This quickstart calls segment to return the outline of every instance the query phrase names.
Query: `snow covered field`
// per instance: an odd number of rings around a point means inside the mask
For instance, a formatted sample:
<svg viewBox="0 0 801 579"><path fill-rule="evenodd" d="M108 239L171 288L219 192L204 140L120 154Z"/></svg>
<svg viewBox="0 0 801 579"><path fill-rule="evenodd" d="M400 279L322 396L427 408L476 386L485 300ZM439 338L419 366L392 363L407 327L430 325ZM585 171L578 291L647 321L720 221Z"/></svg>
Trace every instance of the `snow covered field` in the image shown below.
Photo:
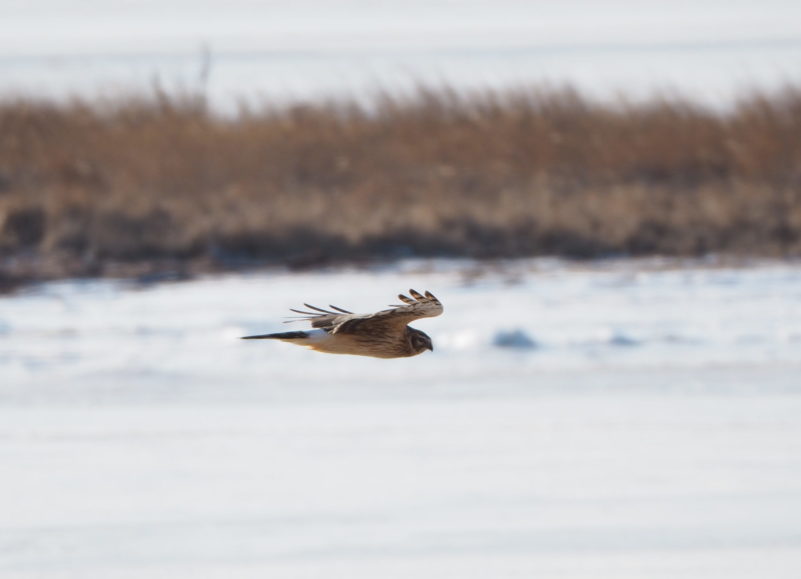
<svg viewBox="0 0 801 579"><path fill-rule="evenodd" d="M801 271L798 263L763 263L745 267L622 261L587 266L540 259L486 266L464 262L413 262L374 271L277 272L147 286L108 282L61 282L0 299L0 576L6 578L309 577L704 577L797 577L801 571ZM445 304L445 315L415 324L433 337L436 351L412 359L388 361L323 355L281 343L240 341L240 335L288 328L280 323L288 308L305 301L366 311L384 306L409 287L432 290Z"/></svg>
<svg viewBox="0 0 801 579"><path fill-rule="evenodd" d="M566 0L561 2L505 0L409 0L402 2L365 2L361 0L300 0L275 2L244 0L139 0L133 3L90 0L29 2L6 0L0 7L0 72L3 80L2 93L32 96L107 95L152 89L155 81L165 88L204 92L219 109L234 110L241 98L259 104L264 98L281 101L329 96L362 98L381 88L396 94L422 83L452 85L458 89L570 83L591 96L641 98L663 90L680 92L711 105L731 104L748 88L772 90L798 78L798 63L801 58L801 4L793 0L729 1Z"/></svg>

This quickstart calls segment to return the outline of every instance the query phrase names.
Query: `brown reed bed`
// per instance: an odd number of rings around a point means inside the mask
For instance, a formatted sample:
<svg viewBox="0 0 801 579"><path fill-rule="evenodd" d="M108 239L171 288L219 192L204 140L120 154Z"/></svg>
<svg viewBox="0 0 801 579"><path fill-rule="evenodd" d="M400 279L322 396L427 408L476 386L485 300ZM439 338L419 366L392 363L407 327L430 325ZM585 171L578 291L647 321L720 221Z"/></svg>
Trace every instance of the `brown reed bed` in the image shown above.
<svg viewBox="0 0 801 579"><path fill-rule="evenodd" d="M801 88L790 87L775 93L746 95L731 111L713 111L678 97L639 102L595 102L572 90L523 90L461 94L451 89L420 89L410 96L379 95L372 103L330 102L240 111L235 117L213 114L199 97L155 94L112 101L77 100L58 104L26 99L0 101L0 282L70 276L124 275L164 271L201 271L272 264L303 266L416 256L462 256L486 258L546 255L587 258L615 255L695 256L711 253L756 256L801 256Z"/></svg>

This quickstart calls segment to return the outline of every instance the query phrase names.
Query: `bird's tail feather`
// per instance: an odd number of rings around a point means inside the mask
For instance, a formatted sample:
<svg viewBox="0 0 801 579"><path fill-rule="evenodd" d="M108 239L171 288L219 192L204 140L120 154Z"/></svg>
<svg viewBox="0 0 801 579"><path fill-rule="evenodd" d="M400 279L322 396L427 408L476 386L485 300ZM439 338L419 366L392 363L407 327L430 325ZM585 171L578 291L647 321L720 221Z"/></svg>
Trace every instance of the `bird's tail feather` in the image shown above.
<svg viewBox="0 0 801 579"><path fill-rule="evenodd" d="M268 339L291 340L305 339L309 337L308 332L302 331L292 331L288 332L284 332L260 335L245 336L240 339Z"/></svg>

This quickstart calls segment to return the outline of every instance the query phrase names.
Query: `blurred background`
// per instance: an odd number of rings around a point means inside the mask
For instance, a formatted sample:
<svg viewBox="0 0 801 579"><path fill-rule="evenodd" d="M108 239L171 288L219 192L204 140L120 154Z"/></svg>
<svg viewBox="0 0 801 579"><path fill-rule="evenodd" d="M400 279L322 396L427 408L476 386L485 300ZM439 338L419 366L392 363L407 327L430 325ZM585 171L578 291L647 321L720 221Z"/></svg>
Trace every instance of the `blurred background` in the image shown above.
<svg viewBox="0 0 801 579"><path fill-rule="evenodd" d="M472 1L387 2L125 1L22 2L0 2L0 345L0 574L4 577L532 577L796 577L801 570L801 180L801 6L794 2ZM284 316L303 302L368 312L383 308L410 287L434 292L444 303L445 315L415 324L434 338L435 352L402 361L328 356L281 343L241 342L241 335L285 330Z"/></svg>

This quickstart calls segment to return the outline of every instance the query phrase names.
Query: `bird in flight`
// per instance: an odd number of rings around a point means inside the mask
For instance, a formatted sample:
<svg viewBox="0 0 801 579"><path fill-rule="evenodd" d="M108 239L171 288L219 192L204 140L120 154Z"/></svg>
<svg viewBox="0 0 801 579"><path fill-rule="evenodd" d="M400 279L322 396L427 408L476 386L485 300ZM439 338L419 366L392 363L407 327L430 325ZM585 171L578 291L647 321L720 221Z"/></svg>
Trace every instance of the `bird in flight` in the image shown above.
<svg viewBox="0 0 801 579"><path fill-rule="evenodd" d="M310 311L290 309L303 316L298 319L310 321L313 329L309 331L294 331L242 337L242 339L277 339L304 346L320 352L369 356L380 358L394 358L415 356L427 350L433 351L432 339L423 332L407 325L411 321L421 318L439 316L443 311L442 303L427 290L424 295L410 289L411 298L401 294L397 297L404 303L370 314L356 314L332 305L330 311L304 303Z"/></svg>

